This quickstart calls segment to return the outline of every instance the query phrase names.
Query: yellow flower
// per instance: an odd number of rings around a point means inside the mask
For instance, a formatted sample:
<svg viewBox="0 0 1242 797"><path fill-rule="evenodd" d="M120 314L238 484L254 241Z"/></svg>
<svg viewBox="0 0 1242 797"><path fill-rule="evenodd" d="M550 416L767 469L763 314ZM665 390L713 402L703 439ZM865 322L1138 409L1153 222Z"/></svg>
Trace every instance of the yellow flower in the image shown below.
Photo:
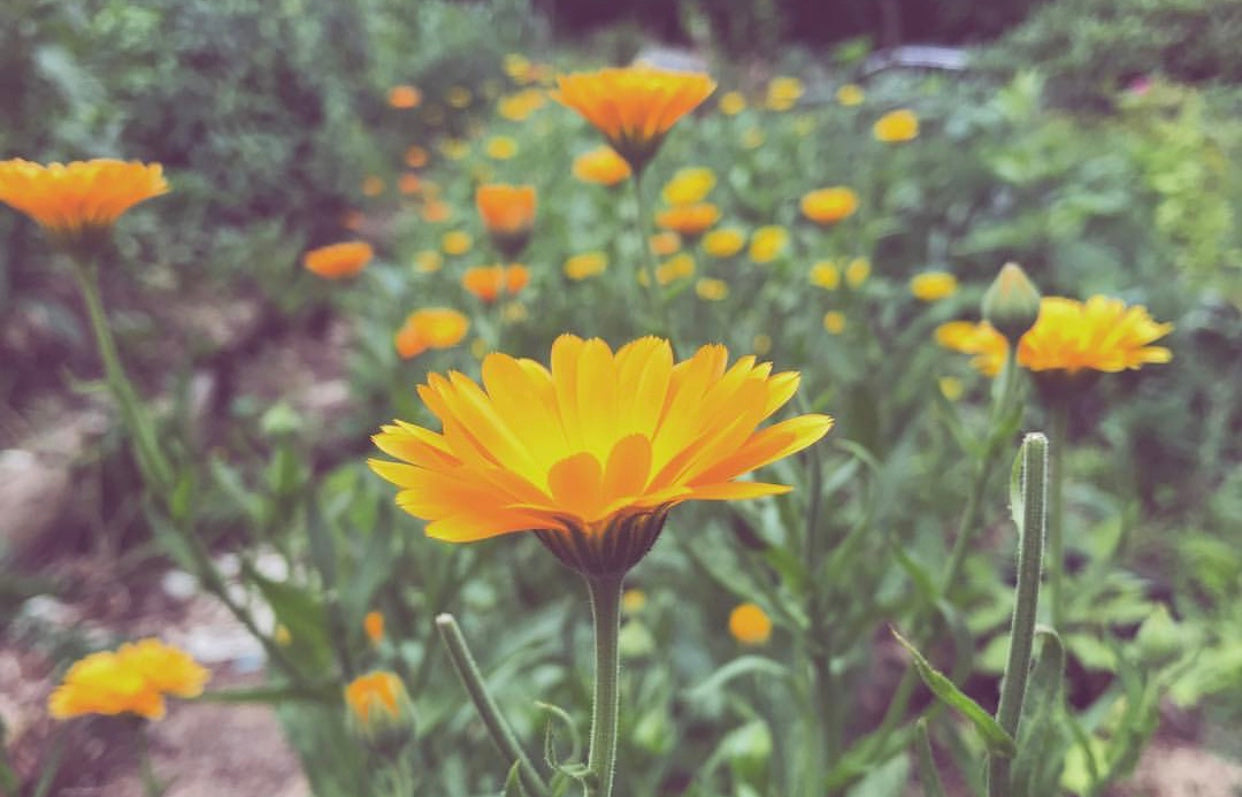
<svg viewBox="0 0 1242 797"><path fill-rule="evenodd" d="M53 239L72 245L86 243L86 238L105 232L112 227L118 218L134 205L167 192L169 188L160 165L114 160L77 161L67 164L53 163L47 166L19 159L0 162L0 201L34 219Z"/></svg>
<svg viewBox="0 0 1242 797"><path fill-rule="evenodd" d="M721 215L718 207L710 203L700 203L691 205L680 205L662 211L656 214L655 221L656 226L676 232L685 238L692 240L701 235L717 222Z"/></svg>
<svg viewBox="0 0 1242 797"><path fill-rule="evenodd" d="M909 286L912 293L917 299L926 302L935 302L953 295L957 291L958 283L954 275L941 271L929 271L914 276L910 281Z"/></svg>
<svg viewBox="0 0 1242 797"><path fill-rule="evenodd" d="M517 257L528 243L536 212L537 200L535 188L529 185L487 184L479 186L476 192L476 206L484 223L496 246L505 257L511 260Z"/></svg>
<svg viewBox="0 0 1242 797"><path fill-rule="evenodd" d="M667 285L679 279L688 278L694 275L696 268L694 257L688 253L682 252L672 257L657 267L656 275L659 285Z"/></svg>
<svg viewBox="0 0 1242 797"><path fill-rule="evenodd" d="M833 224L853 214L858 206L858 197L852 189L842 186L834 186L809 192L803 196L800 203L802 212L807 218L821 225Z"/></svg>
<svg viewBox="0 0 1242 797"><path fill-rule="evenodd" d="M719 258L726 258L734 256L742 249L746 242L744 234L741 230L734 228L722 228L710 232L705 235L702 242L703 250L709 255Z"/></svg>
<svg viewBox="0 0 1242 797"><path fill-rule="evenodd" d="M865 92L861 87L855 84L844 84L836 91L836 98L839 104L843 106L850 107L859 105L863 103L865 99Z"/></svg>
<svg viewBox="0 0 1242 797"><path fill-rule="evenodd" d="M649 241L652 251L658 256L665 256L670 255L678 251L681 247L681 241L680 237L676 232L670 231L665 231L651 236Z"/></svg>
<svg viewBox="0 0 1242 797"><path fill-rule="evenodd" d="M428 308L411 313L394 336L394 345L400 357L404 359L410 359L430 349L442 349L454 347L464 338L469 328L469 319L458 311L448 308Z"/></svg>
<svg viewBox="0 0 1242 797"><path fill-rule="evenodd" d="M488 139L485 146L485 152L488 157L497 160L505 160L510 159L516 155L518 150L517 142L513 138L506 136L496 136Z"/></svg>
<svg viewBox="0 0 1242 797"><path fill-rule="evenodd" d="M506 74L516 82L522 83L526 81L532 68L532 64L528 58L522 54L518 53L511 53L504 56L503 67Z"/></svg>
<svg viewBox="0 0 1242 797"><path fill-rule="evenodd" d="M939 325L934 334L937 343L946 348L966 354L975 355L970 364L984 374L993 377L999 373L1003 366L1008 349L1008 343L1002 335L985 322L975 323L964 321L954 321Z"/></svg>
<svg viewBox="0 0 1242 797"><path fill-rule="evenodd" d="M648 336L614 351L603 341L565 334L553 343L550 369L534 361L493 353L482 361L482 387L463 374L431 375L418 394L444 427L440 433L398 420L372 439L381 450L400 461L370 460L373 471L401 488L396 503L407 512L428 521L427 535L452 542L468 542L520 531L532 531L565 565L595 576L624 573L651 549L672 507L689 500L738 500L788 492L788 486L738 480L742 475L809 446L827 433L833 421L825 415L803 415L757 431L758 425L790 399L799 385L797 373L771 374L769 366L746 356L727 369L727 350L718 344L701 347L691 358L677 365L668 341Z"/></svg>
<svg viewBox="0 0 1242 797"><path fill-rule="evenodd" d="M810 270L809 279L812 284L827 290L836 290L840 284L840 270L834 261L827 260L815 263Z"/></svg>
<svg viewBox="0 0 1242 797"><path fill-rule="evenodd" d="M470 293L483 302L489 304L495 301L503 295L514 295L521 291L529 282L529 272L525 266L516 264L505 267L501 265L474 267L466 270L462 278L462 285Z"/></svg>
<svg viewBox="0 0 1242 797"><path fill-rule="evenodd" d="M852 260L845 269L845 278L848 285L852 288L858 288L869 278L871 271L871 264L868 259L859 257Z"/></svg>
<svg viewBox="0 0 1242 797"><path fill-rule="evenodd" d="M874 137L881 142L894 143L909 141L917 137L919 132L919 120L916 114L908 109L898 109L885 114L876 121L873 127Z"/></svg>
<svg viewBox="0 0 1242 797"><path fill-rule="evenodd" d="M844 330L846 326L846 318L844 314L838 311L828 311L823 318L823 326L825 330L831 334L841 334Z"/></svg>
<svg viewBox="0 0 1242 797"><path fill-rule="evenodd" d="M413 728L413 709L404 684L395 673L387 671L373 671L357 677L344 688L344 695L351 727L362 737L373 743L400 747L408 740Z"/></svg>
<svg viewBox="0 0 1242 797"><path fill-rule="evenodd" d="M749 602L738 605L731 611L728 622L730 634L741 644L751 646L758 646L766 644L770 638L772 627L771 621L762 608L755 604Z"/></svg>
<svg viewBox="0 0 1242 797"><path fill-rule="evenodd" d="M334 244L309 251L304 254L303 265L309 271L327 279L340 279L356 275L372 260L374 252L370 244L359 241Z"/></svg>
<svg viewBox="0 0 1242 797"><path fill-rule="evenodd" d="M762 129L757 127L750 127L743 132L741 139L741 144L745 149L752 150L757 149L763 145L766 139L765 135Z"/></svg>
<svg viewBox="0 0 1242 797"><path fill-rule="evenodd" d="M746 107L746 101L743 95L737 91L729 91L720 97L718 104L719 110L724 114L728 116L734 116L742 112Z"/></svg>
<svg viewBox="0 0 1242 797"><path fill-rule="evenodd" d="M463 86L452 86L446 94L446 101L452 108L463 109L470 105L473 98L472 92L467 88Z"/></svg>
<svg viewBox="0 0 1242 797"><path fill-rule="evenodd" d="M473 247L473 240L467 232L460 230L453 230L445 233L442 237L441 242L442 249L445 253L451 255L461 255L467 253Z"/></svg>
<svg viewBox="0 0 1242 797"><path fill-rule="evenodd" d="M544 92L537 89L528 89L504 98L498 103L498 113L503 117L512 121L524 121L535 111L542 107L546 102Z"/></svg>
<svg viewBox="0 0 1242 797"><path fill-rule="evenodd" d="M765 100L765 104L768 109L776 111L783 111L791 109L804 93L804 87L801 81L795 77L776 77L768 84Z"/></svg>
<svg viewBox="0 0 1242 797"><path fill-rule="evenodd" d="M715 185L717 181L715 173L711 169L703 167L695 167L679 169L662 190L662 195L665 202L675 206L696 204L702 202Z"/></svg>
<svg viewBox="0 0 1242 797"><path fill-rule="evenodd" d="M88 714L133 714L150 719L160 719L165 715L165 695L190 698L199 696L211 674L181 650L168 646L155 639L145 639L135 643L122 645L116 652L106 651L91 654L74 663L49 699L49 713L57 720Z"/></svg>
<svg viewBox="0 0 1242 797"><path fill-rule="evenodd" d="M712 278L700 278L695 285L696 294L702 299L706 301L721 301L728 297L729 291L729 286L724 280Z"/></svg>
<svg viewBox="0 0 1242 797"><path fill-rule="evenodd" d="M706 74L667 71L641 64L632 67L558 76L559 90L553 95L559 102L575 110L600 131L635 171L640 171L655 154L667 133L676 122L703 102L715 88L715 82Z"/></svg>
<svg viewBox="0 0 1242 797"><path fill-rule="evenodd" d="M372 175L365 178L361 184L361 190L364 195L368 197L373 197L381 195L385 189L385 184L383 179L374 175Z"/></svg>
<svg viewBox="0 0 1242 797"><path fill-rule="evenodd" d="M964 387L962 381L952 376L942 376L937 381L939 390L944 397L951 402L959 400L964 393Z"/></svg>
<svg viewBox="0 0 1242 797"><path fill-rule="evenodd" d="M580 281L603 273L608 265L606 255L601 251L591 251L574 255L567 259L564 264L563 269L567 277L575 281Z"/></svg>
<svg viewBox="0 0 1242 797"><path fill-rule="evenodd" d="M628 163L609 146L604 145L580 155L574 161L572 170L575 177L584 182L612 186L630 177L632 171Z"/></svg>
<svg viewBox="0 0 1242 797"><path fill-rule="evenodd" d="M633 614L639 612L645 607L647 600L646 594L642 589L632 588L624 591L621 598L622 609L629 614Z"/></svg>
<svg viewBox="0 0 1242 797"><path fill-rule="evenodd" d="M763 264L771 262L784 251L788 244L789 237L788 232L784 227L772 225L758 228L752 236L749 252L751 260L757 263Z"/></svg>
<svg viewBox="0 0 1242 797"><path fill-rule="evenodd" d="M390 106L396 109L411 109L417 107L421 102L422 98L422 94L416 87L409 85L399 85L391 88L388 93L388 102Z"/></svg>

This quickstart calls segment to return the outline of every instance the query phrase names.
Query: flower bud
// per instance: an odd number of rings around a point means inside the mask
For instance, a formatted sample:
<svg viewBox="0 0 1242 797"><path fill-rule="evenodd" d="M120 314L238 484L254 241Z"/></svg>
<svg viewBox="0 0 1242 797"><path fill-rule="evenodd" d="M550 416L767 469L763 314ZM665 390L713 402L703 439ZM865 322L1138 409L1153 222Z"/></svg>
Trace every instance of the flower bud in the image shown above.
<svg viewBox="0 0 1242 797"><path fill-rule="evenodd" d="M1015 263L1006 263L985 294L982 301L982 317L1005 337L1011 345L1016 346L1023 335L1035 325L1040 311L1041 297L1039 292L1019 265Z"/></svg>
<svg viewBox="0 0 1242 797"><path fill-rule="evenodd" d="M397 756L414 735L413 707L403 683L397 675L389 671L374 671L355 678L345 687L344 694L348 710L348 719L351 730L376 752L392 757Z"/></svg>

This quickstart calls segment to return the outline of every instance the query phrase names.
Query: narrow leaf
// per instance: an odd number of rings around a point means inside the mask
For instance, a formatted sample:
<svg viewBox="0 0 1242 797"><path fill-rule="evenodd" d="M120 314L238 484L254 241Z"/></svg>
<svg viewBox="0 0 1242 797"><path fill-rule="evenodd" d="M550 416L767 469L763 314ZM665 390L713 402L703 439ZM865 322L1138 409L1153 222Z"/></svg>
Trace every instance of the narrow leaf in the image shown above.
<svg viewBox="0 0 1242 797"><path fill-rule="evenodd" d="M920 719L916 725L916 740L919 758L919 773L925 797L946 797L945 791L934 762L927 727L926 719Z"/></svg>

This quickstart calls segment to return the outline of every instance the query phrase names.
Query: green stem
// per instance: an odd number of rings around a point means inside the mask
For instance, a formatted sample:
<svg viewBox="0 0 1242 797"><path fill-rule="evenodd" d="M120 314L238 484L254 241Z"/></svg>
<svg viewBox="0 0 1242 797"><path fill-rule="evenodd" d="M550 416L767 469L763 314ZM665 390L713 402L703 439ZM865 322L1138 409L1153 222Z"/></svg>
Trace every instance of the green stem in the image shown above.
<svg viewBox="0 0 1242 797"><path fill-rule="evenodd" d="M1049 592L1052 626L1058 630L1063 627L1064 609L1063 575L1064 571L1064 540L1063 536L1064 510L1063 494L1064 484L1064 460L1068 434L1068 406L1062 401L1057 401L1052 410L1051 421L1048 537L1049 551Z"/></svg>
<svg viewBox="0 0 1242 797"><path fill-rule="evenodd" d="M585 797L611 797L615 770L619 712L619 657L618 653L620 606L622 578L618 576L586 578L590 594L595 634L595 681L590 742L587 765L589 771Z"/></svg>
<svg viewBox="0 0 1242 797"><path fill-rule="evenodd" d="M519 743L487 689L479 668L454 617L446 612L436 616L435 623L448 650L450 658L478 713L492 737L493 742L507 763L518 762L523 786L534 795L545 795L547 790L546 784Z"/></svg>
<svg viewBox="0 0 1242 797"><path fill-rule="evenodd" d="M651 229L650 225L651 217L643 191L640 173L636 172L631 179L636 200L636 229L642 254L642 267L647 276L646 285L650 310L656 321L657 329L661 326L676 354L678 350L677 337L665 296L657 277L658 268L650 242Z"/></svg>
<svg viewBox="0 0 1242 797"><path fill-rule="evenodd" d="M1027 434L1020 453L1023 503L1017 563L1017 582L1009 651L996 718L1003 729L1016 739L1030 671L1043 558L1047 495L1048 440L1042 433ZM988 770L988 797L1007 797L1010 791L1010 757L990 755Z"/></svg>
<svg viewBox="0 0 1242 797"><path fill-rule="evenodd" d="M147 734L147 722L143 719L135 730L135 740L140 771L140 776L145 797L160 797L164 793L164 789L154 771L151 759Z"/></svg>

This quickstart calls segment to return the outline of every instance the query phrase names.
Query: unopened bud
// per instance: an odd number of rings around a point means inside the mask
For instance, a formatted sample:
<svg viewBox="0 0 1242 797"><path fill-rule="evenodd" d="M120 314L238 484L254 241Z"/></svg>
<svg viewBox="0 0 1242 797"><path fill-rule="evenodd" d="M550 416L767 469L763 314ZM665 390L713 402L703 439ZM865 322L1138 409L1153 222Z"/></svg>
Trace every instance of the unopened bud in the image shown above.
<svg viewBox="0 0 1242 797"><path fill-rule="evenodd" d="M1005 337L1015 347L1023 335L1034 326L1039 315L1041 299L1040 293L1017 263L1006 263L982 298L982 317Z"/></svg>
<svg viewBox="0 0 1242 797"><path fill-rule="evenodd" d="M403 683L396 674L388 671L375 671L359 676L345 687L345 698L348 709L349 724L354 733L377 752L395 757L413 737L414 731L413 707Z"/></svg>

